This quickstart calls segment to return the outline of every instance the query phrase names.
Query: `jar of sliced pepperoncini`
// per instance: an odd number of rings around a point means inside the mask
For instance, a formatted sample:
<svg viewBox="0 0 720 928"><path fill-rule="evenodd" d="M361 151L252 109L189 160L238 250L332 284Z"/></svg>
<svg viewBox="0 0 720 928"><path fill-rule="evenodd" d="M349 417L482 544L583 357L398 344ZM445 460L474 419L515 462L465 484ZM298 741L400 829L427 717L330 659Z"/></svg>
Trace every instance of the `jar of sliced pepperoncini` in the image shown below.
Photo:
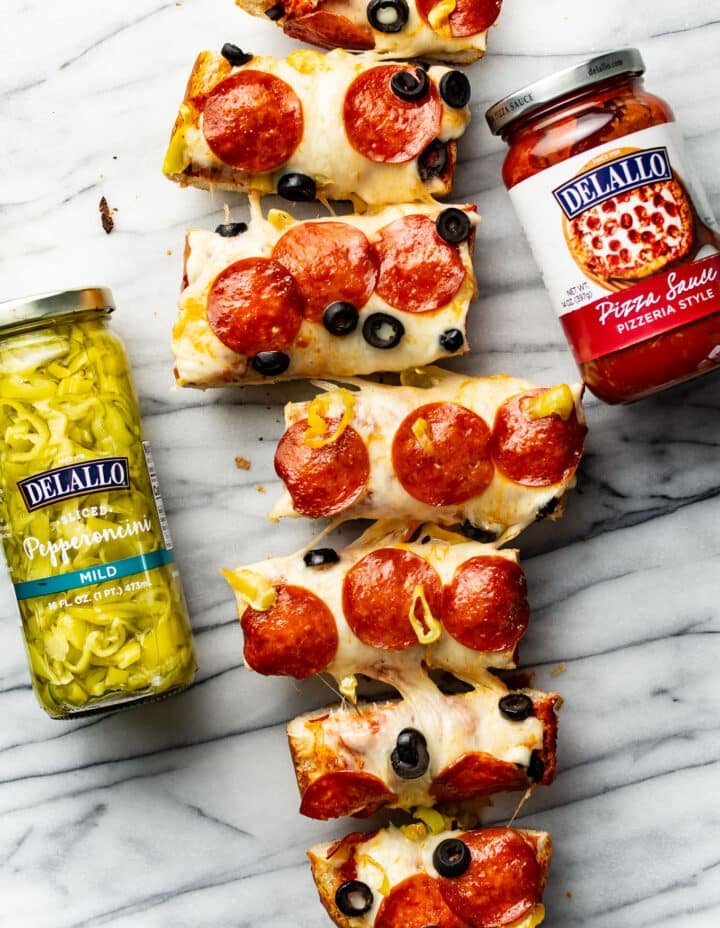
<svg viewBox="0 0 720 928"><path fill-rule="evenodd" d="M100 288L56 292L0 303L0 532L22 622L34 689L43 708L54 718L67 718L159 698L190 685L196 668L191 629L148 443L143 438L140 414L125 348L107 326L114 304L110 290Z"/></svg>

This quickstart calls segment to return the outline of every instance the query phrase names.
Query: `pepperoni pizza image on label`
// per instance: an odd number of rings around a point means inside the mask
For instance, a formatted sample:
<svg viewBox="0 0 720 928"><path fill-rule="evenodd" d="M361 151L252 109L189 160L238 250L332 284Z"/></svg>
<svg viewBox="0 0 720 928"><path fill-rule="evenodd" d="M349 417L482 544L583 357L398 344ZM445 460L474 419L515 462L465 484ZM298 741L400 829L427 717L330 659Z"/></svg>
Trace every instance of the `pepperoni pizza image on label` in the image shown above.
<svg viewBox="0 0 720 928"><path fill-rule="evenodd" d="M338 49L327 54L305 50L291 53L284 59L269 56L231 55L237 66L219 53L202 52L197 59L172 134L163 169L166 176L185 185L278 194L294 202L318 198L353 199L357 207L409 202L448 193L452 186L457 150L456 142L469 123L469 85L463 73L438 65L426 70L415 64L383 62L371 52L355 55ZM460 97L457 85L466 90Z"/></svg>
<svg viewBox="0 0 720 928"><path fill-rule="evenodd" d="M552 847L550 836L544 832L501 827L493 827L432 833L419 823L399 828L393 826L367 834L355 832L336 842L319 844L307 851L320 898L334 924L342 928L513 928L535 928L544 920L543 894L548 876Z"/></svg>
<svg viewBox="0 0 720 928"><path fill-rule="evenodd" d="M660 272L687 257L696 245L694 210L685 188L671 169L665 150L614 149L599 156L584 167L578 177L555 192L563 213L563 229L570 253L583 272L607 289L621 289ZM584 201L592 204L583 209Z"/></svg>
<svg viewBox="0 0 720 928"><path fill-rule="evenodd" d="M586 429L580 400L583 387L563 384L540 389L527 381L505 376L474 378L434 368L407 371L400 387L358 381L318 395L311 403L289 403L285 408L286 429L275 454L275 468L286 488L269 516L275 520L285 516L332 517L342 519L394 517L449 525L461 523L464 531L484 540L509 541L540 516L560 514L562 497L573 484L582 453Z"/></svg>
<svg viewBox="0 0 720 928"><path fill-rule="evenodd" d="M342 705L303 714L288 723L288 737L301 799L300 813L314 819L371 815L382 807L407 809L475 799L502 791L525 790L534 783L546 785L553 781L556 765L557 718L554 710L560 696L529 689L510 691L501 681L489 674L471 692L444 694L428 676L414 676L411 689L400 700Z"/></svg>
<svg viewBox="0 0 720 928"><path fill-rule="evenodd" d="M339 682L342 695L354 702L358 673L393 685L403 696L411 692L419 676L425 678L425 668L441 668L468 682L485 681L488 669L515 669L517 648L529 622L526 581L513 550L494 548L438 528L383 521L374 524L356 542L340 550L322 547L222 572L236 594L239 616L244 635L245 665L262 674L290 676L300 680L326 670Z"/></svg>
<svg viewBox="0 0 720 928"><path fill-rule="evenodd" d="M433 204L398 205L365 213L298 221L282 210L270 210L265 219L255 195L251 195L251 223L225 223L215 232L196 230L187 232L183 284L172 342L178 385L208 387L307 377L333 377L401 370L467 351L466 315L476 291L471 252L479 219L474 207Z"/></svg>
<svg viewBox="0 0 720 928"><path fill-rule="evenodd" d="M301 41L327 49L338 48L357 51L373 50L380 56L393 56L401 59L424 57L465 64L475 61L485 53L488 31L500 14L502 0L381 0L284 0L274 3L270 0L236 0L237 5L253 15L266 17L281 26L286 34Z"/></svg>

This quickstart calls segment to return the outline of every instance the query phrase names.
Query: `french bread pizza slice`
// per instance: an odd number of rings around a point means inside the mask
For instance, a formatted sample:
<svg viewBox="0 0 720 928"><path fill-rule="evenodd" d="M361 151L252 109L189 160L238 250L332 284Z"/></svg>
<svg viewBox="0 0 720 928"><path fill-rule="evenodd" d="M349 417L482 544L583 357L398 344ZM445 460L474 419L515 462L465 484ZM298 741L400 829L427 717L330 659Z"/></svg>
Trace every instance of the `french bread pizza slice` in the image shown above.
<svg viewBox="0 0 720 928"><path fill-rule="evenodd" d="M340 928L511 928L535 928L544 920L543 893L547 881L552 849L551 837L545 832L503 827L493 827L419 834L415 825L402 828L388 827L369 834L355 832L336 842L315 845L307 852L320 899L333 922Z"/></svg>
<svg viewBox="0 0 720 928"><path fill-rule="evenodd" d="M299 49L284 58L228 52L224 54L207 51L197 57L172 133L163 168L167 177L184 185L279 194L292 202L322 199L353 199L358 207L426 200L451 190L457 153L457 140L468 126L470 86L464 74L436 64L427 70L418 65L383 61L370 52L357 55L338 49L326 54Z"/></svg>
<svg viewBox="0 0 720 928"><path fill-rule="evenodd" d="M182 289L172 342L177 383L182 386L211 387L313 377L339 377L383 371L398 371L467 351L466 316L477 287L471 259L478 216L474 206L446 206L436 203L403 204L351 215L297 221L288 213L274 208L264 217L256 195L251 195L251 223L224 223L215 232L196 230L187 231Z"/></svg>
<svg viewBox="0 0 720 928"><path fill-rule="evenodd" d="M353 51L373 50L382 57L413 58L422 57L467 64L479 59L486 50L488 31L499 16L502 0L379 0L255 0L236 0L237 5L253 15L266 17L281 26L285 34L309 44L329 49L339 47Z"/></svg>
<svg viewBox="0 0 720 928"><path fill-rule="evenodd" d="M302 680L325 670L335 677L344 696L354 702L358 673L394 686L403 695L411 691L419 667L442 669L469 683L485 679L488 669L514 669L518 646L529 620L526 581L514 550L494 548L433 526L416 526L401 522L382 521L373 525L356 541L341 550L320 547L222 572L236 595L239 618L244 634L245 665L262 674L291 676Z"/></svg>
<svg viewBox="0 0 720 928"><path fill-rule="evenodd" d="M586 429L581 403L582 385L559 384L545 389L511 376L469 377L434 368L406 372L401 387L359 381L322 393L310 402L288 404L285 408L286 429L277 447L274 466L286 489L270 513L270 519L293 516L382 519L389 516L448 525L459 523L476 538L505 541L514 537L539 517L560 514L565 492L575 484L575 474L582 455Z"/></svg>
<svg viewBox="0 0 720 928"><path fill-rule="evenodd" d="M509 691L503 682L489 674L469 692L446 694L418 670L412 677L412 685L402 699L353 705L345 704L299 715L288 724L287 732L301 798L300 813L315 819L371 815L382 807L404 809L477 799L497 792L523 790L536 783L546 785L552 781L556 766L557 717L555 710L560 696L529 689Z"/></svg>

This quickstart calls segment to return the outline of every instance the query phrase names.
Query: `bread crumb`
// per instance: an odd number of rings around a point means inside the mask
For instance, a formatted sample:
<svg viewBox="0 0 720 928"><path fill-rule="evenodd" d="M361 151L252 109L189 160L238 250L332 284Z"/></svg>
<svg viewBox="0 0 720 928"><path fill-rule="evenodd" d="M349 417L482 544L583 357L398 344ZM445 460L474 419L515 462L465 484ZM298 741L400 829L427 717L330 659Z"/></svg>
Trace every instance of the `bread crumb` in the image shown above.
<svg viewBox="0 0 720 928"><path fill-rule="evenodd" d="M237 469L248 471L251 467L251 462L243 456L236 456L234 460Z"/></svg>
<svg viewBox="0 0 720 928"><path fill-rule="evenodd" d="M565 895L567 899L571 899L573 898L573 894L570 890L566 891Z"/></svg>
<svg viewBox="0 0 720 928"><path fill-rule="evenodd" d="M116 211L111 209L105 196L102 196L99 202L99 209L102 227L107 234L110 234L114 228L114 221L111 213Z"/></svg>
<svg viewBox="0 0 720 928"><path fill-rule="evenodd" d="M556 677L563 673L567 670L567 665L565 662L561 662L551 671L550 676L552 677Z"/></svg>
<svg viewBox="0 0 720 928"><path fill-rule="evenodd" d="M257 492L260 493L264 494L266 492L266 488L262 485L258 484L256 487Z"/></svg>

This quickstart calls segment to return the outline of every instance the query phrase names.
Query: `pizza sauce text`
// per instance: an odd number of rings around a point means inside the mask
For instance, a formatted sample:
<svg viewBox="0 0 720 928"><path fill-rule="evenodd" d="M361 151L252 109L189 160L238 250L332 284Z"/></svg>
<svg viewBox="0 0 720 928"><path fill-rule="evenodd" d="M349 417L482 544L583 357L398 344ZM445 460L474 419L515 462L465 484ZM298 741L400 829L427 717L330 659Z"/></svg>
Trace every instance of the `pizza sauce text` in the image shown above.
<svg viewBox="0 0 720 928"><path fill-rule="evenodd" d="M720 238L706 198L689 171L681 138L668 104L643 90L644 63L637 49L626 49L604 55L530 85L498 103L486 113L492 131L503 136L510 146L503 168L504 177L585 382L598 397L610 403L630 402L720 366Z"/></svg>

